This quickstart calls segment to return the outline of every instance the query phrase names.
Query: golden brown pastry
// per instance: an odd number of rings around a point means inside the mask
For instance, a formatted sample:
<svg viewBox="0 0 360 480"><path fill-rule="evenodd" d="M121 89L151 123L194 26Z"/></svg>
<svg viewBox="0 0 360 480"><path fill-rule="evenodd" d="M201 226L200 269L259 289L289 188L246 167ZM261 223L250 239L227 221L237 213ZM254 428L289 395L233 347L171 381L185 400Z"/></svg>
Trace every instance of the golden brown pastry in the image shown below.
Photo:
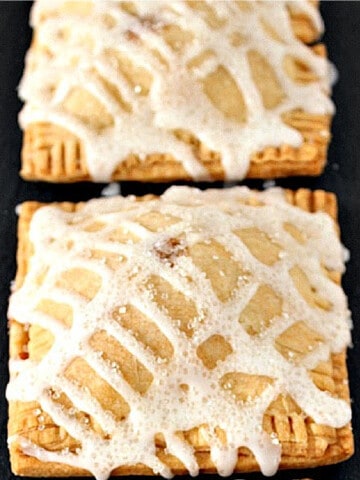
<svg viewBox="0 0 360 480"><path fill-rule="evenodd" d="M348 303L339 283L343 269L343 251L337 235L335 195L324 192L270 190L260 193L241 187L203 192L185 187L172 187L160 197L116 197L77 204L67 203L46 205L31 201L22 205L19 222L18 274L9 307L10 329L10 382L6 393L10 403L9 442L13 473L36 476L94 475L98 480L106 479L111 474L160 474L166 477L179 474L217 471L222 474L260 470L271 475L279 468L304 468L337 462L350 457L353 451L345 351L350 340Z"/></svg>
<svg viewBox="0 0 360 480"><path fill-rule="evenodd" d="M323 45L308 46L303 42L315 42L322 31L322 23L316 3L305 0L276 2L136 1L131 2L55 1L37 0L32 13L34 36L20 90L25 106L19 118L24 132L21 174L25 179L58 182L128 180L149 181L239 179L244 177L267 178L294 175L318 175L324 167L330 135L329 126L333 106L328 96L330 88L330 68Z"/></svg>

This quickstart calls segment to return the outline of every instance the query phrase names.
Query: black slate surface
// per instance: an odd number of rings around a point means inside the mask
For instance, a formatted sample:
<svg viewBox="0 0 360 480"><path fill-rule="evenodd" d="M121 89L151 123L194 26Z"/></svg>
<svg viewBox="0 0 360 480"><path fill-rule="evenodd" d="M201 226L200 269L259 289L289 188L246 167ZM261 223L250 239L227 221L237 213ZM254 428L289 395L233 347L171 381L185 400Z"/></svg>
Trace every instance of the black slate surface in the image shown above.
<svg viewBox="0 0 360 480"><path fill-rule="evenodd" d="M360 227L360 165L359 161L360 145L360 63L358 59L360 52L360 2L329 2L322 2L321 9L327 30L324 38L332 61L336 64L340 72L340 78L334 89L334 98L338 111L333 123L333 139L329 153L329 161L324 174L318 178L297 178L278 181L278 185L291 188L307 187L313 189L320 188L335 192L339 200L339 217L343 242L351 251L351 258L343 282L353 314L354 325L353 334L353 347L348 354L351 394L353 401L353 423L357 452L360 447L360 365L360 254L359 249ZM17 114L21 106L15 91L23 69L24 55L30 43L31 32L28 26L28 14L32 2L15 1L11 2L1 1L0 6L0 330L0 480L14 480L21 477L11 475L6 444L7 404L5 398L5 388L8 378L7 362L8 358L8 345L6 313L10 284L15 275L16 227L15 205L26 200L54 201L59 200L79 201L99 196L104 185L95 185L87 183L75 185L50 185L43 183L28 183L21 180L18 175L21 141L21 133L17 125ZM339 465L304 471L282 472L273 477L277 480L308 478L316 480L360 480L360 456L356 453L351 459ZM166 189L166 184L153 185L149 184L128 183L120 185L124 194L160 193ZM259 480L265 478L258 474L246 475L234 475L233 479ZM251 187L262 188L262 181L243 182ZM206 476L208 480L220 477ZM217 187L224 186L218 182Z"/></svg>

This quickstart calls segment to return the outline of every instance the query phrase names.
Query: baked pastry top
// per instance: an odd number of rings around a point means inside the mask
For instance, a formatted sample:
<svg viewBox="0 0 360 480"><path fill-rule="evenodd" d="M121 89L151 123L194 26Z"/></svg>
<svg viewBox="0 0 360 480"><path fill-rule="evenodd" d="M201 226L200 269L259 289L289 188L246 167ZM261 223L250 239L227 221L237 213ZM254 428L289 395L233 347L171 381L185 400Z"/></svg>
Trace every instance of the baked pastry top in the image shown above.
<svg viewBox="0 0 360 480"><path fill-rule="evenodd" d="M55 1L37 0L32 11L33 41L27 56L26 67L19 92L26 105L20 115L20 123L25 132L21 173L24 178L64 182L83 180L103 181L116 180L164 181L179 179L211 180L220 179L240 179L246 176L262 178L300 174L318 175L324 166L329 138L329 124L333 106L328 96L330 88L330 68L322 45L307 46L305 42L316 42L323 28L316 2L302 1L260 2L152 1Z"/></svg>
<svg viewBox="0 0 360 480"><path fill-rule="evenodd" d="M270 190L260 193L241 187L203 192L188 187L172 187L160 197L116 197L77 204L40 204L32 201L22 205L19 222L18 272L9 307L10 331L10 382L6 393L10 403L9 442L13 472L23 475L44 476L94 475L98 480L106 479L111 474L160 474L166 477L183 473L248 471L259 470L270 476L279 468L299 468L333 463L348 458L353 452L345 352L350 340L347 300L339 284L344 267L343 250L336 230L336 197L324 192Z"/></svg>

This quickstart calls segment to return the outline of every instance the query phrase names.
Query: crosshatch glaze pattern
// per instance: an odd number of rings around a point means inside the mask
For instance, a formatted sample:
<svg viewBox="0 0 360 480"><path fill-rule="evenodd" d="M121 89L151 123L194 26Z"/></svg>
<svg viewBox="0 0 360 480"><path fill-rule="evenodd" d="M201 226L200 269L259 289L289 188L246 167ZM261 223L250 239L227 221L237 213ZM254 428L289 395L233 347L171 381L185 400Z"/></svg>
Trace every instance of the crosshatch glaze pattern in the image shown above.
<svg viewBox="0 0 360 480"><path fill-rule="evenodd" d="M240 187L222 191L172 187L161 197L99 199L83 204L48 205L24 204L20 219L19 273L9 309L11 321L11 380L7 393L10 403L10 444L13 464L24 474L40 474L51 467L52 476L91 473L99 480L104 480L112 473L158 473L169 478L175 473L217 471L224 476L234 471L261 469L264 474L272 474L281 466L299 467L334 462L348 457L352 451L352 436L349 428L350 412L344 351L350 340L348 303L338 282L343 269L343 252L333 220L319 209L336 216L333 195L302 190L293 194L277 189L259 193Z"/></svg>
<svg viewBox="0 0 360 480"><path fill-rule="evenodd" d="M323 28L317 6L306 0L294 2L260 2L134 1L70 2L37 0L32 13L33 43L27 56L25 73L19 91L26 105L20 115L20 124L25 131L22 174L24 178L60 181L123 179L149 181L181 179L205 180L284 176L294 174L319 174L324 164L329 136L329 122L334 109L330 98L330 66L322 46L309 47L303 41L317 39Z"/></svg>

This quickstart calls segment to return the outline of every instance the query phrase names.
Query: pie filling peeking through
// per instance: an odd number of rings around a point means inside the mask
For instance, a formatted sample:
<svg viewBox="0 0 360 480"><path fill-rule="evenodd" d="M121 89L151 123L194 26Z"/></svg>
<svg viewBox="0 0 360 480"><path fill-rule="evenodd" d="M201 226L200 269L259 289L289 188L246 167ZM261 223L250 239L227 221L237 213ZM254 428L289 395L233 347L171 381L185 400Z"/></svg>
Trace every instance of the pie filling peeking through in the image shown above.
<svg viewBox="0 0 360 480"><path fill-rule="evenodd" d="M316 42L323 30L321 18L316 3L307 0L272 2L200 1L55 1L37 0L32 11L33 42L27 56L25 73L20 86L20 97L26 102L19 121L25 132L24 138L22 177L64 182L83 180L105 181L118 180L162 181L180 179L206 180L285 176L296 174L319 174L324 166L329 138L329 122L334 109L329 96L331 71L323 45L308 46L305 42Z"/></svg>
<svg viewBox="0 0 360 480"><path fill-rule="evenodd" d="M94 475L97 480L106 480L110 474L159 474L169 478L174 474L216 472L226 476L235 471L261 470L267 476L282 468L299 468L333 463L348 458L353 452L345 352L350 340L347 300L340 286L340 275L344 271L343 250L335 227L336 203L334 195L323 192L270 190L260 193L243 187L202 192L194 188L172 187L160 197L116 197L77 204L41 204L33 202L22 204L19 222L18 272L9 307L10 331L10 382L6 393L10 403L9 442L13 472L23 475L44 476Z"/></svg>

